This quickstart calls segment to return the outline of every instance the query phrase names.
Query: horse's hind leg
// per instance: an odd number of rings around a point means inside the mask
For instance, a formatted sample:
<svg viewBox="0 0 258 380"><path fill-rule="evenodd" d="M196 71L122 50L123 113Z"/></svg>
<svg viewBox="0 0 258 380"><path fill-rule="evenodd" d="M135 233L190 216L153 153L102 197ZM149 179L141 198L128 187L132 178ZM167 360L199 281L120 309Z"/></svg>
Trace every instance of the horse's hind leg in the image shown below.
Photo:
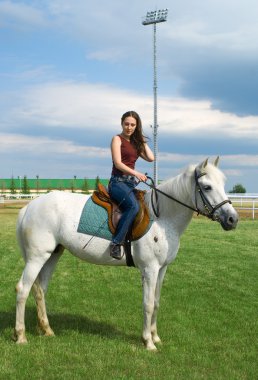
<svg viewBox="0 0 258 380"><path fill-rule="evenodd" d="M58 246L53 253L46 263L45 263L32 287L33 294L36 302L37 307L38 325L41 332L46 336L53 336L54 333L49 324L46 308L45 299L45 295L47 291L48 284L51 277L59 259L63 253L64 249L62 246Z"/></svg>
<svg viewBox="0 0 258 380"><path fill-rule="evenodd" d="M40 271L43 266L50 256L51 255L46 253L43 255L37 256L36 260L29 260L26 264L22 275L16 287L17 296L16 301L16 317L15 334L14 338L17 343L26 343L27 341L25 333L25 324L24 320L25 314L25 304L32 286Z"/></svg>

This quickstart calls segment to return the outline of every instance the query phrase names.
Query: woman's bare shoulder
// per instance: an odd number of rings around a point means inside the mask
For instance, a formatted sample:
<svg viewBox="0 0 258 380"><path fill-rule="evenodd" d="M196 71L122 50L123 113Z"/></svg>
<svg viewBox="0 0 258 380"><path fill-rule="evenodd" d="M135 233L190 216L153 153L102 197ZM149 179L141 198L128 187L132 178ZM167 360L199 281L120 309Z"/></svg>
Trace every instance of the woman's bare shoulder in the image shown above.
<svg viewBox="0 0 258 380"><path fill-rule="evenodd" d="M113 136L112 140L112 144L113 142L117 143L121 143L121 139L119 135L114 135L116 136Z"/></svg>

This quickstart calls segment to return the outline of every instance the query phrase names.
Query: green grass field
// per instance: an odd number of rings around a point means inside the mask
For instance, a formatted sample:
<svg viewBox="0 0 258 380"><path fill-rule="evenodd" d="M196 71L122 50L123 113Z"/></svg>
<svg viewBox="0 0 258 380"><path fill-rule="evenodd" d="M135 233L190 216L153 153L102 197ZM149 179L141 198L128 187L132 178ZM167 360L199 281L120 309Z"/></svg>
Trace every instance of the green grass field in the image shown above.
<svg viewBox="0 0 258 380"><path fill-rule="evenodd" d="M258 276L258 220L241 220L236 231L226 232L217 224L201 217L195 218L182 238L180 251L176 260L168 269L163 288L159 316L159 333L163 342L157 353L146 352L141 342L142 317L141 282L140 274L136 269L126 268L99 267L81 262L65 251L51 282L47 296L49 320L57 336L50 338L38 335L36 327L36 310L32 296L28 299L26 314L27 337L30 342L26 345L16 345L11 339L15 318L15 286L22 272L23 264L15 239L15 225L18 209L0 209L0 252L1 258L0 287L0 379L43 379L173 379L177 380L224 379L258 379L257 346Z"/></svg>

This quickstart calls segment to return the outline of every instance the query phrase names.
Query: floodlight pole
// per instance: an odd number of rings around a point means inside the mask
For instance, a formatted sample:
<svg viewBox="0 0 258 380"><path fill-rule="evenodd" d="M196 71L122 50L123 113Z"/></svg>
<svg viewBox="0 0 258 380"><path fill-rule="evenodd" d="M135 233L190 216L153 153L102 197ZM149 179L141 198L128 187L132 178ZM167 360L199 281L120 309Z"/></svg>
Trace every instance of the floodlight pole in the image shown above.
<svg viewBox="0 0 258 380"><path fill-rule="evenodd" d="M152 12L147 12L146 18L142 22L143 25L148 25L153 24L153 96L154 104L153 111L154 115L153 116L153 134L154 156L154 174L153 174L155 186L158 185L158 143L157 139L158 131L157 103L157 65L156 42L156 24L162 22L166 22L167 18L168 9L165 9Z"/></svg>
<svg viewBox="0 0 258 380"><path fill-rule="evenodd" d="M158 184L158 140L157 142L158 128L157 107L157 67L156 46L156 23L153 23L153 98L154 102L153 117L153 134L154 156L154 181L156 187Z"/></svg>

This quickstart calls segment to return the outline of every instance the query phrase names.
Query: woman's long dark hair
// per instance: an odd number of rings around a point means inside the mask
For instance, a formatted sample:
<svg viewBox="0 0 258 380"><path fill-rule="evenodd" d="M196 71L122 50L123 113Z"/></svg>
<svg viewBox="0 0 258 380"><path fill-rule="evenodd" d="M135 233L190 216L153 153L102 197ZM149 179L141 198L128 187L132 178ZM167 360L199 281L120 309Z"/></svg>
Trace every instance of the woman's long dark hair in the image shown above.
<svg viewBox="0 0 258 380"><path fill-rule="evenodd" d="M144 152L144 144L148 139L149 138L143 135L141 118L140 117L137 112L133 111L128 111L122 115L121 121L121 125L123 124L124 120L128 117L133 117L136 121L136 128L134 132L131 137L131 142L135 147L137 151L138 155L139 155Z"/></svg>

